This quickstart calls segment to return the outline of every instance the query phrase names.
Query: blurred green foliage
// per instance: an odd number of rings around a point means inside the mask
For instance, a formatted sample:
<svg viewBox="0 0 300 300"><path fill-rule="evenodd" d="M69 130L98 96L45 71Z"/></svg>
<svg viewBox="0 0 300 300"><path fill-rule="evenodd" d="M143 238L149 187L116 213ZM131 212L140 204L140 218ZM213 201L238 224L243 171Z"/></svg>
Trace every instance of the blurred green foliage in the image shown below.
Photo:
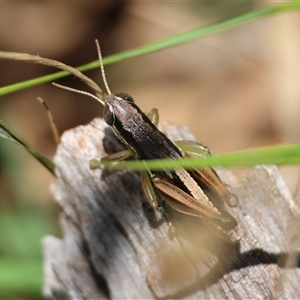
<svg viewBox="0 0 300 300"><path fill-rule="evenodd" d="M41 297L41 289L43 280L42 273L42 255L41 240L44 235L50 233L49 225L36 206L19 207L17 212L1 205L0 210L0 297L5 298L14 296L32 297Z"/></svg>
<svg viewBox="0 0 300 300"><path fill-rule="evenodd" d="M6 207L2 204L0 207L0 297L4 299L15 296L27 298L32 297L41 297L41 290L43 281L42 268L42 248L41 241L44 236L55 231L48 215L47 208L43 206L31 205L20 205L17 209L13 209Z"/></svg>

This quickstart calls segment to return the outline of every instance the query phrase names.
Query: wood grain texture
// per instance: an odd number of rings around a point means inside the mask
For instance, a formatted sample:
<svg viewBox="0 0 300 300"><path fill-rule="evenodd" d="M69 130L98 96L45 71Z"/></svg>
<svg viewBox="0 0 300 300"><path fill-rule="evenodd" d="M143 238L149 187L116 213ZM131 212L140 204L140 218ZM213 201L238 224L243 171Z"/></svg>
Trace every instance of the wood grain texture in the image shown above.
<svg viewBox="0 0 300 300"><path fill-rule="evenodd" d="M227 209L238 220L238 226L231 236L232 243L225 242L219 238L204 225L199 218L190 217L170 210L170 220L176 229L174 237L170 235L170 227L160 213L151 211L143 195L138 173L122 171L114 172L89 169L89 160L119 151L123 149L103 120L97 118L88 125L78 127L64 134L55 158L57 179L52 186L53 194L61 209L60 221L64 238L44 237L45 268L44 295L53 299L143 299L172 298L195 299L300 299L300 286L298 282L300 274L298 252L300 247L298 226L299 218L299 204L294 201L276 166L264 166L256 167L244 177L238 178L226 169L218 172L230 189L239 199L237 207ZM160 128L173 140L193 139L187 128L163 123Z"/></svg>

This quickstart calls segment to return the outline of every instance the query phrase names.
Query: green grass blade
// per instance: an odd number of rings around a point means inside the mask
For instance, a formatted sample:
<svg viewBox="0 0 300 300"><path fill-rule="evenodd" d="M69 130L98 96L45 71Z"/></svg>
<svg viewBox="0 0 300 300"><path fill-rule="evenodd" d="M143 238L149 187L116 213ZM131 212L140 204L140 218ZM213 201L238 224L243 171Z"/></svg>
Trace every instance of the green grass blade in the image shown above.
<svg viewBox="0 0 300 300"><path fill-rule="evenodd" d="M0 118L0 138L4 138L14 142L15 143L22 147L41 163L43 165L52 173L54 174L54 169L55 167L53 162L47 158L42 155L35 149L25 140L16 132L2 120Z"/></svg>
<svg viewBox="0 0 300 300"><path fill-rule="evenodd" d="M230 28L266 17L287 11L300 8L300 1L291 1L291 2L252 11L239 16L228 19L223 21L193 29L182 33L176 34L170 37L139 47L110 56L103 59L104 65L115 63L127 59L151 53L162 50L189 42ZM56 73L25 81L0 88L0 96L33 86L48 82L57 80L70 74L64 71ZM78 67L78 70L83 72L89 70L100 67L98 60Z"/></svg>
<svg viewBox="0 0 300 300"><path fill-rule="evenodd" d="M147 170L147 168L154 171L162 170L168 168L174 169L180 167L187 169L222 166L223 167L252 166L259 164L275 164L279 165L286 164L300 164L300 144L293 144L289 145L283 145L266 147L221 154L216 156L212 156L205 159L201 158L189 158L177 160L174 159L168 160L159 159L161 160L137 161L130 161L112 164L106 164L105 162L98 164L98 168L102 166L108 169L117 170ZM93 167L96 168L95 161L93 162Z"/></svg>

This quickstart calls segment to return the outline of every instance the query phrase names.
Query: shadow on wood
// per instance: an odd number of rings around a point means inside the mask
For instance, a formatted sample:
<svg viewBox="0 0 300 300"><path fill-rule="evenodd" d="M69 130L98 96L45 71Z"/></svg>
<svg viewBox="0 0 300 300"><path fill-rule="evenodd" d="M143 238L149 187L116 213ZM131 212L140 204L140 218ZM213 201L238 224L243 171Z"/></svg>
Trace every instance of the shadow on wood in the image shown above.
<svg viewBox="0 0 300 300"><path fill-rule="evenodd" d="M231 172L224 170L219 171L221 178L230 185L230 190L240 199L237 207L227 209L238 220L238 226L231 236L232 244L221 240L198 219L172 211L171 220L176 229L174 238L170 237L168 224L160 214L151 210L147 204L142 192L138 174L125 171L114 172L89 169L89 160L124 149L101 119L96 119L88 125L78 127L64 134L55 158L57 179L52 186L54 196L61 209L61 225L63 232L63 240L53 237L44 237L45 259L45 280L44 293L46 297L57 299L151 299L163 298L212 299L220 298L245 299L299 298L300 294L298 279L300 275L299 264L299 234L297 226L299 215L299 205L295 203L277 168L273 166L262 166L254 168L247 176L236 178ZM186 128L162 123L161 128L172 140L187 139L194 139Z"/></svg>

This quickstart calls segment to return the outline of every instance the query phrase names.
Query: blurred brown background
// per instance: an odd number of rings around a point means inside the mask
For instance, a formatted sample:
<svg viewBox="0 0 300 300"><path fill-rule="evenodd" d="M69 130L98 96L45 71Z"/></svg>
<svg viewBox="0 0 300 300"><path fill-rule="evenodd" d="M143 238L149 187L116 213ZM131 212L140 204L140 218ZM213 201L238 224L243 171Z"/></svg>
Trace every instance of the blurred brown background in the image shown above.
<svg viewBox="0 0 300 300"><path fill-rule="evenodd" d="M154 107L159 108L160 118L189 127L199 142L208 146L216 153L285 142L300 142L298 137L300 126L299 114L300 42L300 12L291 12L251 23L183 45L156 53L128 60L106 67L107 80L113 92L126 92L132 95L141 109L147 112ZM151 2L111 1L81 2L24 1L22 2L0 2L0 49L5 51L24 52L58 60L75 67L98 58L94 42L96 37L100 42L104 56L129 49L197 27L231 17L253 9L272 4L247 1L237 2ZM61 132L78 125L87 123L95 117L101 116L101 106L91 99L55 88L49 83L2 97L1 102L1 117L43 154L52 158L56 148L44 108L35 100L39 95L46 101ZM12 162L1 174L1 198L12 205L16 197L21 197L30 202L52 199L48 191L52 176L24 151L16 146L2 140L1 144L5 144L1 165ZM50 68L25 63L0 60L0 87L57 71ZM299 171L289 168L284 172L292 189L294 189ZM70 77L59 82L64 85L86 89L77 79ZM86 73L102 85L101 73L97 70ZM7 180L7 171L15 181Z"/></svg>

